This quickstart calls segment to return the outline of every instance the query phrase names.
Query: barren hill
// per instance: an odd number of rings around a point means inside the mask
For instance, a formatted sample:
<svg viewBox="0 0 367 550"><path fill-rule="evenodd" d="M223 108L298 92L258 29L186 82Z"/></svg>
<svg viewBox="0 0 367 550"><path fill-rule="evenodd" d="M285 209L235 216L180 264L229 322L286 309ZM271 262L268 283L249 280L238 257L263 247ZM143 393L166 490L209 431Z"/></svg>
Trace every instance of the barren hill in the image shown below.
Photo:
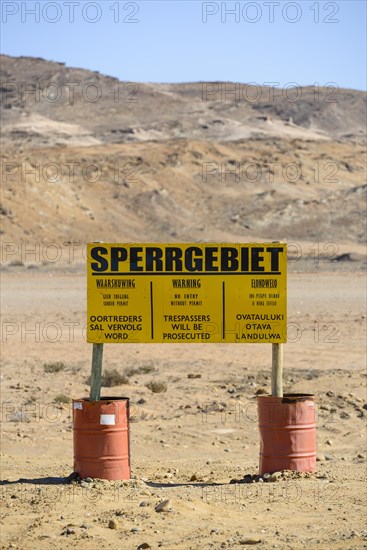
<svg viewBox="0 0 367 550"><path fill-rule="evenodd" d="M67 67L62 64L33 58L1 56L2 100L4 123L4 138L11 140L28 139L45 144L67 143L77 135L82 140L87 136L101 144L184 138L205 141L230 141L255 137L264 137L315 139L358 138L363 137L365 130L366 95L362 92L339 89L334 85L282 89L224 82L173 84L149 84L121 81L95 72Z"/></svg>
<svg viewBox="0 0 367 550"><path fill-rule="evenodd" d="M332 86L296 88L284 90L233 83L148 84L125 82L93 72L39 59L1 56L2 167L2 242L68 242L144 240L155 241L225 240L240 241L267 239L301 243L302 249L312 256L313 243L319 242L327 256L331 242L337 251L351 252L357 258L364 253L366 177L365 170L365 131L366 93L350 90L338 90Z"/></svg>

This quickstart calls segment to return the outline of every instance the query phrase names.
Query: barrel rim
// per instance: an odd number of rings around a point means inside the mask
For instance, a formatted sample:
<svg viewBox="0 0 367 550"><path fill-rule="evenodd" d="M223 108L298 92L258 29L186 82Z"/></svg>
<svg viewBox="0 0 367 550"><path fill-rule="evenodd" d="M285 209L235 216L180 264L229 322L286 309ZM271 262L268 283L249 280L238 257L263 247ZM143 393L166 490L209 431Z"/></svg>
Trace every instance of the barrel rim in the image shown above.
<svg viewBox="0 0 367 550"><path fill-rule="evenodd" d="M130 401L130 398L126 397L103 396L102 396L101 396L99 400L93 401L91 401L89 397L84 397L80 398L72 399L73 402L82 402L80 401L95 403L109 401Z"/></svg>
<svg viewBox="0 0 367 550"><path fill-rule="evenodd" d="M270 395L258 395L257 398L259 400L267 400L271 401L272 400L277 402L286 403L294 403L306 401L315 401L315 395L312 393L307 393L301 392L303 393L286 393L281 397L274 396Z"/></svg>

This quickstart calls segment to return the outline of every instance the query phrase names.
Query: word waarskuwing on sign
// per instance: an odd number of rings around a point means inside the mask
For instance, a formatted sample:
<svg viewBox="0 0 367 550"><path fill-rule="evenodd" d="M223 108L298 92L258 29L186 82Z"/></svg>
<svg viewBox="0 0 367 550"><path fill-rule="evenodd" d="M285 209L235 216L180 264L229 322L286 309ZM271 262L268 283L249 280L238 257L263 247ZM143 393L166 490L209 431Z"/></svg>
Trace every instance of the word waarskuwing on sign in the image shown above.
<svg viewBox="0 0 367 550"><path fill-rule="evenodd" d="M91 343L286 343L286 245L282 243L252 243L222 244L214 243L154 244L135 244L96 243L88 245L87 306L88 323L87 340Z"/></svg>

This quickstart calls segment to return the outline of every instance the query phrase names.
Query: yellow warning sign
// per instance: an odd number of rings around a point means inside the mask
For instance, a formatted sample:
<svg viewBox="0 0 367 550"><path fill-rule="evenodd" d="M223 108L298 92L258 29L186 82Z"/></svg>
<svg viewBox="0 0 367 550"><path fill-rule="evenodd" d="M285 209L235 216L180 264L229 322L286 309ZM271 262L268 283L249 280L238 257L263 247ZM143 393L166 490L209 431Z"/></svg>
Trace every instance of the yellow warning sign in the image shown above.
<svg viewBox="0 0 367 550"><path fill-rule="evenodd" d="M92 343L286 343L287 306L286 299L286 245L282 243L249 243L225 244L221 243L147 244L136 243L132 244L95 243L88 245L87 304L88 323L87 340Z"/></svg>

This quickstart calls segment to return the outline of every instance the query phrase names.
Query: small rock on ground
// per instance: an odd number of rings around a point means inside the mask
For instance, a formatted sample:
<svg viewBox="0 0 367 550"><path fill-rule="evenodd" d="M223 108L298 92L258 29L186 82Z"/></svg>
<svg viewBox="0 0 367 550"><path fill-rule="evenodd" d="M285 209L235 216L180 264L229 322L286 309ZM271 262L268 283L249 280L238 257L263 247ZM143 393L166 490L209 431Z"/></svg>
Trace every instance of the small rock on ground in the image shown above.
<svg viewBox="0 0 367 550"><path fill-rule="evenodd" d="M273 482L278 480L282 477L283 473L282 471L272 473L269 477L268 480Z"/></svg>
<svg viewBox="0 0 367 550"><path fill-rule="evenodd" d="M117 521L113 519L111 519L110 521L109 519L108 527L111 529L117 529L118 525Z"/></svg>
<svg viewBox="0 0 367 550"><path fill-rule="evenodd" d="M171 506L171 500L169 499L161 502L155 506L155 511L158 512L166 512L170 510Z"/></svg>

